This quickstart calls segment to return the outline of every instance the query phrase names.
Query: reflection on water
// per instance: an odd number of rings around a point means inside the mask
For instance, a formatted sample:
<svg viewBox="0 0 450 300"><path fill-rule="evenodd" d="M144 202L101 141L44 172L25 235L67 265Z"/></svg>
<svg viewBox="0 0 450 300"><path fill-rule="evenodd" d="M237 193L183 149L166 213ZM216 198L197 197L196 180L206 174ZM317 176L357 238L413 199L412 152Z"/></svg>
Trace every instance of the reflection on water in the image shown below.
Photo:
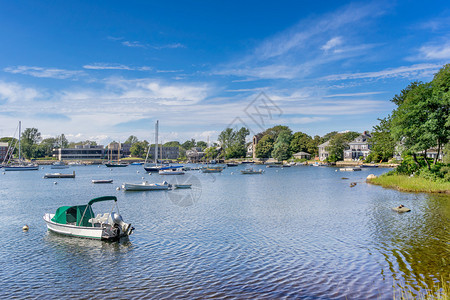
<svg viewBox="0 0 450 300"><path fill-rule="evenodd" d="M144 175L140 166L131 166L117 170L87 166L78 168L75 180L59 180L57 186L41 177L47 171L8 173L0 177L0 226L5 234L1 235L0 260L3 270L0 274L0 297L5 298L60 298L64 295L74 298L180 298L230 297L235 298L377 299L393 298L393 285L419 290L431 287L442 277L448 279L450 255L450 196L403 193L365 184L365 177L370 173L380 174L383 169L346 173L347 180L333 168L294 167L283 169L267 169L264 175L240 176L240 167L225 170L218 174L189 173L183 177ZM121 215L137 229L129 239L114 243L67 237L47 232L42 216L62 205L84 204L92 198L104 195L117 195ZM192 183L193 189L157 192L130 193L115 190L122 182L141 182L143 175L151 182ZM92 178L113 178L114 185L91 185ZM400 203L412 209L411 213L399 214L390 209ZM99 203L93 207L96 212L107 211L110 206ZM31 227L27 233L20 230L25 223ZM355 187L349 188L349 182L358 182Z"/></svg>

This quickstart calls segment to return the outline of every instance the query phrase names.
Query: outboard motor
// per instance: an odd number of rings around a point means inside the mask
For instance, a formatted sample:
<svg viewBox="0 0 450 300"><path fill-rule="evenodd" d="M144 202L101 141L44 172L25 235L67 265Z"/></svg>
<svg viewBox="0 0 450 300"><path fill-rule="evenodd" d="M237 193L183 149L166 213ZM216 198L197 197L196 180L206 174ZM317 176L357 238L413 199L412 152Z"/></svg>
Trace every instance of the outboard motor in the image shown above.
<svg viewBox="0 0 450 300"><path fill-rule="evenodd" d="M109 224L111 224L113 226L117 224L120 229L120 235L130 235L132 232L134 228L130 226L132 225L124 222L120 214L113 212L112 212L109 217Z"/></svg>

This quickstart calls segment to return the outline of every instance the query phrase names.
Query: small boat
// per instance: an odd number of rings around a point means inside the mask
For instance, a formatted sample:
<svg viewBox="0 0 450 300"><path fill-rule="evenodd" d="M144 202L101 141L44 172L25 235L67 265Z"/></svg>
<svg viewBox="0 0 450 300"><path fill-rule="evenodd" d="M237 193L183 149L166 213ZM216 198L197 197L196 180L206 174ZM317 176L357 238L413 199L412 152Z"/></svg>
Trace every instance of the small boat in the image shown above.
<svg viewBox="0 0 450 300"><path fill-rule="evenodd" d="M122 188L126 191L139 191L160 190L167 190L171 187L170 186L167 182L159 183L161 184L155 183L149 183L145 181L141 183L123 183Z"/></svg>
<svg viewBox="0 0 450 300"><path fill-rule="evenodd" d="M316 167L325 166L329 166L325 163L319 163L315 162L317 163L312 164L312 166Z"/></svg>
<svg viewBox="0 0 450 300"><path fill-rule="evenodd" d="M72 174L53 173L48 173L44 175L44 178L75 178L75 172L74 170Z"/></svg>
<svg viewBox="0 0 450 300"><path fill-rule="evenodd" d="M192 184L173 184L173 188L178 189L187 189L191 188Z"/></svg>
<svg viewBox="0 0 450 300"><path fill-rule="evenodd" d="M239 165L239 164L235 162L231 162L226 164L228 168L229 167L235 167Z"/></svg>
<svg viewBox="0 0 450 300"><path fill-rule="evenodd" d="M279 164L269 164L265 167L268 168L280 168L284 166L280 164Z"/></svg>
<svg viewBox="0 0 450 300"><path fill-rule="evenodd" d="M394 207L391 209L399 213L409 212L412 210L408 208L403 206L404 205L399 205L398 207Z"/></svg>
<svg viewBox="0 0 450 300"><path fill-rule="evenodd" d="M224 168L220 166L211 166L207 167L201 168L201 171L204 173L218 173L222 172Z"/></svg>
<svg viewBox="0 0 450 300"><path fill-rule="evenodd" d="M131 165L142 165L145 163L143 162L135 162L131 163Z"/></svg>
<svg viewBox="0 0 450 300"><path fill-rule="evenodd" d="M168 169L164 170L160 170L159 172L159 175L184 175L185 173L184 171L175 169Z"/></svg>
<svg viewBox="0 0 450 300"><path fill-rule="evenodd" d="M292 167L291 166L290 164L285 164L281 166L284 168L288 167Z"/></svg>
<svg viewBox="0 0 450 300"><path fill-rule="evenodd" d="M125 163L105 163L105 166L108 167L126 167L129 165Z"/></svg>
<svg viewBox="0 0 450 300"><path fill-rule="evenodd" d="M343 171L361 171L361 168L359 167L343 167L345 168L341 168L338 170Z"/></svg>
<svg viewBox="0 0 450 300"><path fill-rule="evenodd" d="M64 169L69 168L68 164L67 166L63 161L58 161L56 162L51 165L51 169Z"/></svg>
<svg viewBox="0 0 450 300"><path fill-rule="evenodd" d="M86 165L80 162L69 162L68 165L71 166L84 166Z"/></svg>
<svg viewBox="0 0 450 300"><path fill-rule="evenodd" d="M39 166L35 164L20 164L18 165L9 165L3 166L4 171L27 171L38 170L39 168Z"/></svg>
<svg viewBox="0 0 450 300"><path fill-rule="evenodd" d="M49 213L45 213L43 218L46 223L48 230L61 234L71 236L112 241L128 236L132 233L134 229L129 223L125 223L119 213L114 211L114 206L117 210L117 198L114 196L105 196L91 199L87 205L63 206L57 209L55 214ZM114 201L114 205L109 213L95 215L91 204L104 201Z"/></svg>
<svg viewBox="0 0 450 300"><path fill-rule="evenodd" d="M378 168L378 165L371 165L363 164L359 167L364 168Z"/></svg>
<svg viewBox="0 0 450 300"><path fill-rule="evenodd" d="M251 168L248 169L242 170L241 169L241 174L263 174L264 171L262 169L256 170L255 170Z"/></svg>
<svg viewBox="0 0 450 300"><path fill-rule="evenodd" d="M113 179L108 179L106 180L92 180L92 183L97 184L106 184L113 183Z"/></svg>

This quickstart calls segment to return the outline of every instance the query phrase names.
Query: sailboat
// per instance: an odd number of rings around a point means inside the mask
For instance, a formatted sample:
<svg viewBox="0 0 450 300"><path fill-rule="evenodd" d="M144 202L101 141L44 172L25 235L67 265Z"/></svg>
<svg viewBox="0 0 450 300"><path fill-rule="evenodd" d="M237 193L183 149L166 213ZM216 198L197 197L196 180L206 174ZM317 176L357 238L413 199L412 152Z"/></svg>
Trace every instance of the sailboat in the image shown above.
<svg viewBox="0 0 450 300"><path fill-rule="evenodd" d="M157 119L155 126L155 154L154 165L148 164L147 163L148 154L150 149L150 147L149 147L144 167L145 171L150 172L158 172L160 171L162 166L158 166L158 136L159 122Z"/></svg>
<svg viewBox="0 0 450 300"><path fill-rule="evenodd" d="M121 163L120 162L120 151L121 145L119 141L118 152L118 158L117 163L114 163L112 160L112 148L110 151L111 155L111 159L110 162L106 163L105 164L106 167L127 167L128 165L129 164Z"/></svg>
<svg viewBox="0 0 450 300"><path fill-rule="evenodd" d="M19 144L19 160L17 164L9 165L7 165L3 167L5 171L24 171L39 170L39 165L30 163L26 164L24 163L21 157L21 121L19 121L19 140L18 138Z"/></svg>

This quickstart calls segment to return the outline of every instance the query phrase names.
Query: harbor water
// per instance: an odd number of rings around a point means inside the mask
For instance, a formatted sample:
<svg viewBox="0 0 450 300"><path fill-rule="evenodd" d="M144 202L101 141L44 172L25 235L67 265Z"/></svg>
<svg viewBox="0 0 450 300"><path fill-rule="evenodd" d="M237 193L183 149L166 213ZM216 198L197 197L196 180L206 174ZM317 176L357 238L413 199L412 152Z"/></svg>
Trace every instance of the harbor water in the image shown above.
<svg viewBox="0 0 450 300"><path fill-rule="evenodd" d="M292 298L301 299L391 299L401 286L414 292L431 287L450 274L450 196L405 193L364 183L369 174L379 175L389 169L371 168L356 172L339 172L337 168L301 166L286 168L267 168L262 175L242 175L239 171L247 166L230 167L217 174L205 174L190 170L184 175L172 176L148 175L139 164L123 168L108 168L104 166L80 166L56 172L76 173L75 179L43 179L44 174L55 172L46 165L38 171L0 173L0 226L1 230L0 265L0 298L37 298L143 299L206 298L266 299ZM136 229L128 240L112 243L63 236L48 232L42 217L47 212L54 213L59 206L85 204L91 199L106 195L117 195L121 216ZM191 183L193 188L165 191L128 192L116 189L124 182L144 182ZM94 212L108 212L110 203L95 203ZM411 209L409 213L399 214L390 209L401 204ZM113 184L92 184L91 179L114 179ZM29 225L29 231L21 231L25 224Z"/></svg>

